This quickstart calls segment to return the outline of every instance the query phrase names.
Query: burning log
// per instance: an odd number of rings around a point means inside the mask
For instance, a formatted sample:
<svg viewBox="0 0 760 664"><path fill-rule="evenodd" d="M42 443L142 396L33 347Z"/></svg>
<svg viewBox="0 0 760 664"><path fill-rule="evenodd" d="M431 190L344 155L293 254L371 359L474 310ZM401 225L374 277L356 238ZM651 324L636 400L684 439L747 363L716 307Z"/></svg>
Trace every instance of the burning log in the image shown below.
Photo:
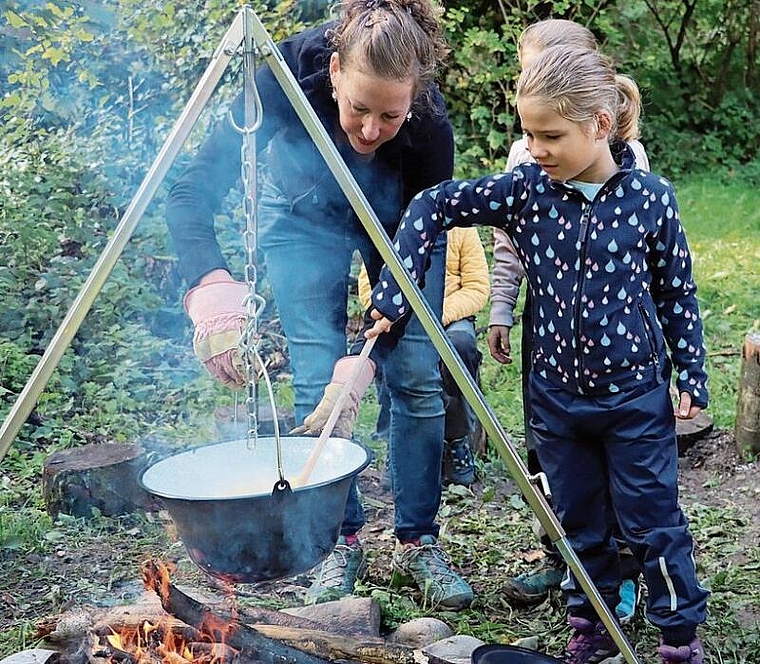
<svg viewBox="0 0 760 664"><path fill-rule="evenodd" d="M165 611L189 625L214 635L219 640L236 649L254 651L257 657L268 664L282 664L282 659L303 664L317 664L322 662L348 659L373 664L427 664L427 657L420 651L398 644L390 644L382 639L360 639L316 629L310 629L285 625L261 624L247 625L231 614L215 610L190 597L171 584L168 570L152 561L148 561L142 564L143 579L147 587L155 590Z"/></svg>

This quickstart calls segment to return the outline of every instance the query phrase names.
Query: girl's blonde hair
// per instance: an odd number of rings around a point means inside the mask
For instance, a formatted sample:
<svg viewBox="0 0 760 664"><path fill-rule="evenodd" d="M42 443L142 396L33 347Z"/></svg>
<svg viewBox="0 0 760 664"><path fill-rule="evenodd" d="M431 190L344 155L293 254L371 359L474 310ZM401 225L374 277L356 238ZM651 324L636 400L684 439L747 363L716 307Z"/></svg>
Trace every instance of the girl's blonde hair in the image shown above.
<svg viewBox="0 0 760 664"><path fill-rule="evenodd" d="M540 53L521 73L517 87L517 101L531 97L545 103L554 111L567 120L580 124L597 123L599 111L606 111L612 119L610 140L618 139L629 141L639 138L639 121L641 110L641 99L637 84L629 77L617 74L609 58L594 50L564 45L549 48Z"/></svg>
<svg viewBox="0 0 760 664"><path fill-rule="evenodd" d="M446 57L448 50L439 19L443 12L436 2L425 0L344 0L341 5L340 17L331 35L331 41L340 58L341 68L354 67L382 78L398 81L413 80L415 96L425 97Z"/></svg>
<svg viewBox="0 0 760 664"><path fill-rule="evenodd" d="M587 49L594 50L598 49L598 43L593 33L583 25L570 20L553 18L536 22L525 28L518 39L517 45L520 58L525 50L531 50L537 53L551 47L562 45L569 45Z"/></svg>

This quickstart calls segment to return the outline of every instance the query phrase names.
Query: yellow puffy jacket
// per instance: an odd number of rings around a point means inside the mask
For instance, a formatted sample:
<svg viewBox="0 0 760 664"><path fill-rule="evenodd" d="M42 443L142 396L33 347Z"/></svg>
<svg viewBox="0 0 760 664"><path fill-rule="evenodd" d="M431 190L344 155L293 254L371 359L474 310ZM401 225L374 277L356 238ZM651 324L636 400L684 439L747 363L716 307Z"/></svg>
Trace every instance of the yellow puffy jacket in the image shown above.
<svg viewBox="0 0 760 664"><path fill-rule="evenodd" d="M455 321L474 315L486 304L490 287L489 270L485 254L477 229L473 227L467 228L455 227L447 231L447 246L445 288L442 323L444 327ZM366 270L363 265L358 280L359 299L365 309L370 303L371 290Z"/></svg>

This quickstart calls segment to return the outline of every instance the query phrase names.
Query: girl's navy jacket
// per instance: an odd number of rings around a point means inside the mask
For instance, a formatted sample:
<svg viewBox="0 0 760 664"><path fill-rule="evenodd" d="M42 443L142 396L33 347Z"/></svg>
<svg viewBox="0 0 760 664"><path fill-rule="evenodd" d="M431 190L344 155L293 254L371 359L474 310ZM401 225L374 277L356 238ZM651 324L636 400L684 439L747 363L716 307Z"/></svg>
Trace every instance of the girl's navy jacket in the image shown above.
<svg viewBox="0 0 760 664"><path fill-rule="evenodd" d="M579 394L595 395L620 392L669 379L666 341L676 371L678 389L692 394L692 404L707 407L705 350L690 256L672 184L662 177L633 168L634 158L627 147L615 144L613 152L621 168L590 201L570 184L551 180L537 164L523 164L512 171L465 181L449 180L419 193L408 207L393 243L413 278L422 281L432 245L440 232L451 226L489 225L504 229L512 239L525 270L533 301L533 370L551 382ZM396 320L408 312L408 303L386 266L373 293L373 305L390 320Z"/></svg>

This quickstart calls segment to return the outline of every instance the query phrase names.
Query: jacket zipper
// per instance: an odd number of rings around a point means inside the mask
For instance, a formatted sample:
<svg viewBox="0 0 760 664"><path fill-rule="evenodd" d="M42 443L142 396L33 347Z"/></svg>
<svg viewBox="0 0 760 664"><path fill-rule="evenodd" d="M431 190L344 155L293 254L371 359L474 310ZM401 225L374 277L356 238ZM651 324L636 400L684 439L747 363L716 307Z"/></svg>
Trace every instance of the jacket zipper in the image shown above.
<svg viewBox="0 0 760 664"><path fill-rule="evenodd" d="M656 380L658 384L663 382L660 369L660 361L654 340L654 338L651 319L649 313L640 300L638 306L644 325L644 333L650 348L650 352L656 373Z"/></svg>
<svg viewBox="0 0 760 664"><path fill-rule="evenodd" d="M589 201L582 213L578 237L578 242L580 243L579 254L579 267L577 283L577 294L575 304L574 319L576 350L578 361L578 382L580 394L583 394L588 386L583 374L583 349L581 339L581 309L583 289L585 278L585 264L589 226L589 221L593 203Z"/></svg>

